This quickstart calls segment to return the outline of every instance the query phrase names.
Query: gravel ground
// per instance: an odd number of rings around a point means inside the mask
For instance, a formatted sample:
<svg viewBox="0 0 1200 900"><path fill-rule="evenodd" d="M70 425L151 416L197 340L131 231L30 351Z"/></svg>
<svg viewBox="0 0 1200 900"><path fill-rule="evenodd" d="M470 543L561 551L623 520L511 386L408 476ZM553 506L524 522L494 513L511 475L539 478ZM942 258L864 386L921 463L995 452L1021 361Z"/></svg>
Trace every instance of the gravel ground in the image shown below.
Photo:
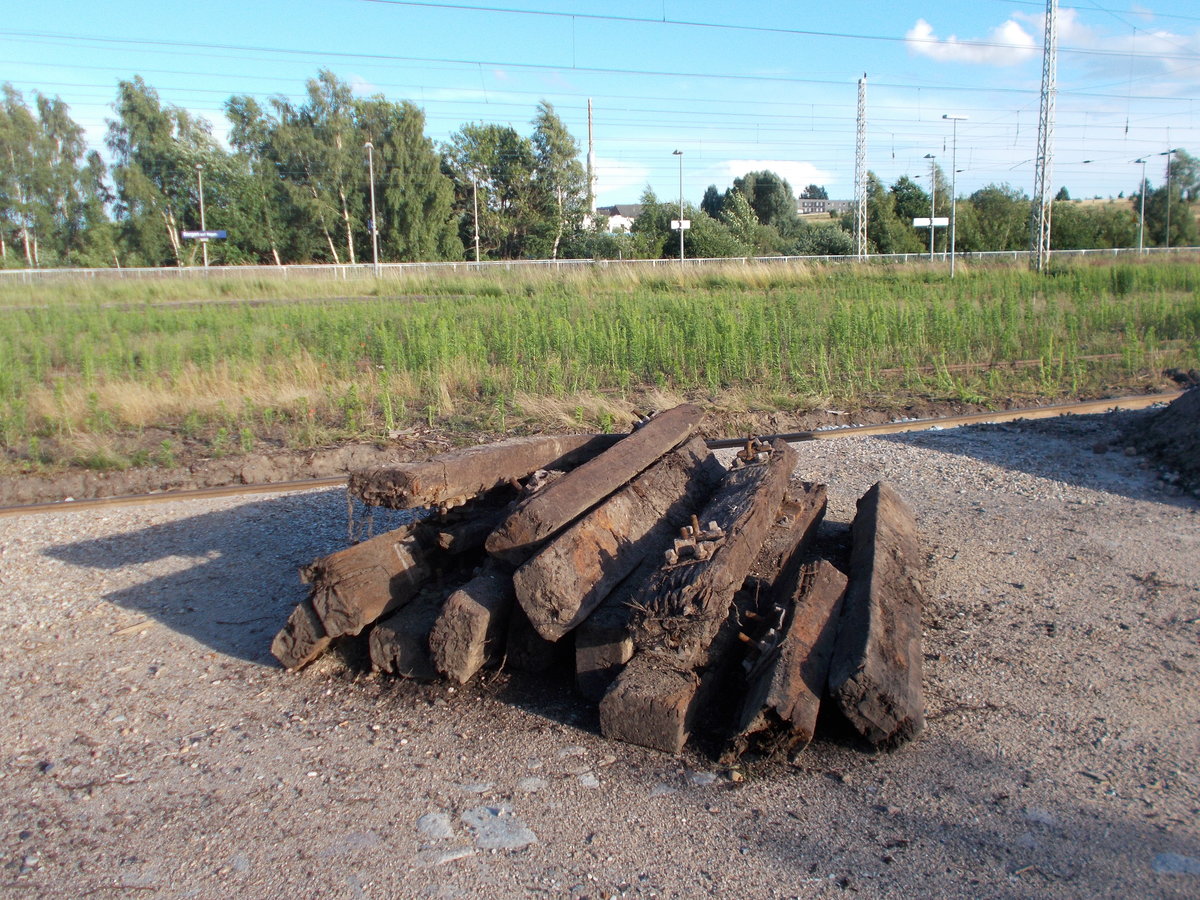
<svg viewBox="0 0 1200 900"><path fill-rule="evenodd" d="M830 485L829 536L845 530L857 499L876 479L892 480L913 505L930 562L925 628L928 731L895 753L873 753L831 728L791 764L725 770L695 752L680 759L600 739L595 715L562 690L504 675L459 690L352 673L330 661L296 676L279 671L266 652L271 637L303 593L295 569L346 542L346 499L336 491L0 518L0 675L9 689L0 724L0 893L13 896L312 897L699 897L949 896L988 897L1200 896L1200 695L1195 691L1200 633L1200 507L1136 457L1092 451L1138 413L801 444L798 476Z"/></svg>

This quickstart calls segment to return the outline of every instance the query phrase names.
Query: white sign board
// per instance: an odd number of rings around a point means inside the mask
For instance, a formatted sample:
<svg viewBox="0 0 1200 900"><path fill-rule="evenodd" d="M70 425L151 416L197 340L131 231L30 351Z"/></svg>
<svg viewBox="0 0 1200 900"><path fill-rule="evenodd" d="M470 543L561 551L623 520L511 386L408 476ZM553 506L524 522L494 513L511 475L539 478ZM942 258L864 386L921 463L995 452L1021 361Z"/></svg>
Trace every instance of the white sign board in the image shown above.
<svg viewBox="0 0 1200 900"><path fill-rule="evenodd" d="M670 226L671 230L688 230L691 226L690 220L671 220Z"/></svg>
<svg viewBox="0 0 1200 900"><path fill-rule="evenodd" d="M931 227L931 221L929 217L915 217L912 221L913 227ZM946 217L936 217L932 219L932 227L948 227L950 220Z"/></svg>

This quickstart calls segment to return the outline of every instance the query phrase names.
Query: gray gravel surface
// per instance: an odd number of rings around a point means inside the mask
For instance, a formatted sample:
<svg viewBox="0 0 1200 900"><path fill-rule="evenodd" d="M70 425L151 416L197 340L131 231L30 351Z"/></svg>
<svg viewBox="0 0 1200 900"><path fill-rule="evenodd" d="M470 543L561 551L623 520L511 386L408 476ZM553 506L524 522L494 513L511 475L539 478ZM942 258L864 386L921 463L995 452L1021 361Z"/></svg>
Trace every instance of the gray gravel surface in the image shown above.
<svg viewBox="0 0 1200 900"><path fill-rule="evenodd" d="M0 721L0 893L16 897L701 897L947 896L992 897L1200 896L1200 701L1196 686L1200 617L1200 519L1196 499L1180 494L1139 458L1092 448L1115 440L1127 414L801 444L798 476L830 485L829 541L843 536L858 497L879 478L893 481L914 507L930 563L925 629L928 729L919 740L893 753L872 753L833 727L788 764L723 769L698 752L677 758L601 739L594 714L561 688L502 674L459 689L357 674L331 660L297 675L279 671L266 652L271 637L303 593L296 567L347 543L345 498L335 491L0 518L0 674L8 693Z"/></svg>

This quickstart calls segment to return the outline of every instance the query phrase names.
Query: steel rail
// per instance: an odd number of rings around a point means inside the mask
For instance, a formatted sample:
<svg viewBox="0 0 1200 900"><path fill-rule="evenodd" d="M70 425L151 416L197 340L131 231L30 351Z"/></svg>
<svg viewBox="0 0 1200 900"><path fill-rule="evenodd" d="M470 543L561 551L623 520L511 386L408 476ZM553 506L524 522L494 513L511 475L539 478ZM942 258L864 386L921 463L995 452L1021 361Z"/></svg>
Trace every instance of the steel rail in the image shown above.
<svg viewBox="0 0 1200 900"><path fill-rule="evenodd" d="M1161 403L1169 403L1181 395L1182 391L1099 400L936 418L917 419L874 425L848 426L763 436L759 439L766 441L780 439L790 442L797 442L838 438L883 435L942 428L950 428L981 424L993 424L1024 419L1037 419L1100 413L1118 410L1138 410ZM747 438L710 440L706 443L710 449L726 449L744 446Z"/></svg>
<svg viewBox="0 0 1200 900"><path fill-rule="evenodd" d="M779 439L791 442L883 435L935 429L945 429L972 425L1101 413L1119 410L1137 410L1173 401L1184 392L1173 392L1133 396L945 417L907 420L875 425L853 425L806 431L754 436L764 441ZM107 508L169 501L210 499L259 494L287 493L341 486L347 482L347 476L330 477L261 484L220 486L196 489L6 506L0 507L0 518L27 514ZM743 446L748 438L709 439L706 443L710 449L731 449Z"/></svg>

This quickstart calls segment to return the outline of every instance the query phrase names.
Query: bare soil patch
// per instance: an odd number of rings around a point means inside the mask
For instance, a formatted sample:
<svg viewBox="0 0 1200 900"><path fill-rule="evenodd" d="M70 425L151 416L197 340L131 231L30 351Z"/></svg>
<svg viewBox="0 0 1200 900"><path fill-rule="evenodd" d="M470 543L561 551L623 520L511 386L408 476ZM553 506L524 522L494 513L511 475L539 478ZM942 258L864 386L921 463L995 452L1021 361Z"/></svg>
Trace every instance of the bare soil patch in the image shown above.
<svg viewBox="0 0 1200 900"><path fill-rule="evenodd" d="M78 466L30 474L16 474L0 478L0 507L60 501L70 498L77 500L244 484L265 485L297 480L338 476L359 469L427 458L453 447L470 445L533 432L527 428L507 434L478 430L453 431L414 426L385 442L357 442L300 450L282 449L212 458L185 442L179 447L177 465L136 467L123 470L99 470ZM927 400L906 404L884 404L862 409L819 409L797 415L771 411L749 411L722 417L710 414L705 423L710 434L733 437L809 430L850 425L882 424L902 419L932 418L1032 405L1027 402L1009 401L998 406ZM152 449L161 439L156 433L147 432L135 437L138 444ZM578 427L563 426L559 431L579 431ZM1046 398L1045 403L1070 401Z"/></svg>
<svg viewBox="0 0 1200 900"><path fill-rule="evenodd" d="M1127 432L1133 447L1157 460L1179 479L1180 485L1192 489L1200 489L1200 387L1193 387L1167 407L1147 417L1146 421Z"/></svg>

